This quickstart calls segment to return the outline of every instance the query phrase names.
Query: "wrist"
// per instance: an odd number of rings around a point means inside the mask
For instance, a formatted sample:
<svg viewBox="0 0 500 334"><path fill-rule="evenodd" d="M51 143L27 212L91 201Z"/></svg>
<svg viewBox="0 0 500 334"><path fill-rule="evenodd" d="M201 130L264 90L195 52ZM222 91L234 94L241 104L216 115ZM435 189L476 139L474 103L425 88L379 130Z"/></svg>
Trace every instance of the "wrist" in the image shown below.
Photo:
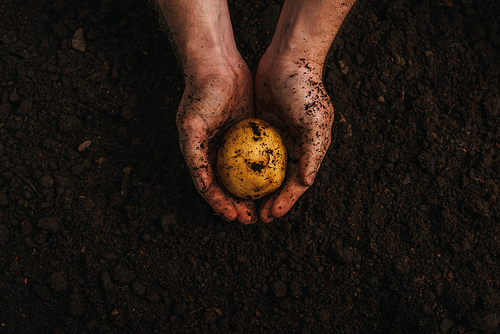
<svg viewBox="0 0 500 334"><path fill-rule="evenodd" d="M266 52L271 58L284 59L296 62L300 60L306 63L313 63L322 66L328 53L331 42L326 42L319 40L313 36L308 36L309 34L305 33L298 27L288 26L285 30L278 34L276 34Z"/></svg>
<svg viewBox="0 0 500 334"><path fill-rule="evenodd" d="M282 55L298 60L302 60L308 63L323 64L332 42L337 34L344 19L353 4L355 0L287 0L284 4L273 39L268 50L271 55L280 57ZM319 6L321 10L314 9Z"/></svg>
<svg viewBox="0 0 500 334"><path fill-rule="evenodd" d="M221 59L229 61L233 61L239 57L235 42L228 8L226 0L157 0L162 10L171 34L172 40L178 52L179 58L185 70L194 67L201 66L205 63L210 63Z"/></svg>
<svg viewBox="0 0 500 334"><path fill-rule="evenodd" d="M284 6L274 35L271 43L267 51L271 57L284 58L294 61L301 59L307 62L323 63L330 46L333 38L317 19L312 22L309 14L310 6L304 1L297 1L293 5L291 1L287 1Z"/></svg>
<svg viewBox="0 0 500 334"><path fill-rule="evenodd" d="M292 44L282 45L279 44L275 45L270 45L261 61L266 61L272 63L292 63L305 66L307 69L312 70L321 74L323 70L324 63L327 52L318 52L305 48L295 46Z"/></svg>
<svg viewBox="0 0 500 334"><path fill-rule="evenodd" d="M231 43L224 43L220 40L212 43L194 41L188 45L186 45L184 50L181 54L181 60L184 73L187 75L191 73L197 73L201 71L208 71L220 68L226 68L231 67L242 62L242 58L235 45L231 45Z"/></svg>

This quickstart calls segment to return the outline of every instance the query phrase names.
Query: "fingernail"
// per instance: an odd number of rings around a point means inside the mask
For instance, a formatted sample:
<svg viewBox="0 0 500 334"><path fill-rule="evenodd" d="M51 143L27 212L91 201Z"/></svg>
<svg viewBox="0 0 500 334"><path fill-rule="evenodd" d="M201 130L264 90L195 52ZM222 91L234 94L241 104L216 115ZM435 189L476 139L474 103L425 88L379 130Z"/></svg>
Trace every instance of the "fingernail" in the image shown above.
<svg viewBox="0 0 500 334"><path fill-rule="evenodd" d="M228 217L220 213L219 212L219 217L223 219L223 220L227 222L231 222L233 220Z"/></svg>
<svg viewBox="0 0 500 334"><path fill-rule="evenodd" d="M203 181L200 176L195 176L193 180L196 188L199 191L197 192L203 193L204 191L205 186Z"/></svg>
<svg viewBox="0 0 500 334"><path fill-rule="evenodd" d="M316 172L314 172L310 174L306 177L306 182L308 186L311 186L312 185L314 181L316 176Z"/></svg>
<svg viewBox="0 0 500 334"><path fill-rule="evenodd" d="M269 223L273 222L274 218L272 215L268 214L267 217L268 221L266 222Z"/></svg>
<svg viewBox="0 0 500 334"><path fill-rule="evenodd" d="M227 215L227 212L219 212L218 214L219 216L220 217L227 222L231 222L235 220L237 217L236 215L233 219L232 217ZM227 209L225 210L227 211Z"/></svg>

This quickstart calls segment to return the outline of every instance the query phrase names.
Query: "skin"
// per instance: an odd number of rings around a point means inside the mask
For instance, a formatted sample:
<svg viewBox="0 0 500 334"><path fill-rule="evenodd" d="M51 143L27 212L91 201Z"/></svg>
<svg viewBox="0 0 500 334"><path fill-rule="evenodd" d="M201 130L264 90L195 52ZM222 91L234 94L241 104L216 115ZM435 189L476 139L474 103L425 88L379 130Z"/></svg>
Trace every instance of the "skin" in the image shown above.
<svg viewBox="0 0 500 334"><path fill-rule="evenodd" d="M177 114L177 122L181 149L197 190L220 216L229 221L237 220L244 224L254 224L259 218L266 223L286 214L301 196L312 184L330 143L333 118L333 107L322 81L324 60L341 25L355 0L286 0L284 4L272 42L260 61L254 82L252 75L237 49L234 39L226 0L158 0L181 60L185 76L186 86ZM258 212L254 201L238 199L227 193L214 177L215 155L214 141L233 124L242 119L256 115L283 131L292 164L284 185L278 192L263 200Z"/></svg>

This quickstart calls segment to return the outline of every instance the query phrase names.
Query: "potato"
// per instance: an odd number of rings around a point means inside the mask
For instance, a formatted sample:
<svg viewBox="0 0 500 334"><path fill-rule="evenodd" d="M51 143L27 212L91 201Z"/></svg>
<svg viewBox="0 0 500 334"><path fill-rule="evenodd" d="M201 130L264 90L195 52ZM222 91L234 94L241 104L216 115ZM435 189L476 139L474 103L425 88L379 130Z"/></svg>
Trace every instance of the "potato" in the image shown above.
<svg viewBox="0 0 500 334"><path fill-rule="evenodd" d="M250 118L241 121L229 129L223 138L217 156L217 169L223 185L232 194L243 199L257 199L278 189L284 180L287 160L287 152L282 139L278 132L269 124L259 119Z"/></svg>

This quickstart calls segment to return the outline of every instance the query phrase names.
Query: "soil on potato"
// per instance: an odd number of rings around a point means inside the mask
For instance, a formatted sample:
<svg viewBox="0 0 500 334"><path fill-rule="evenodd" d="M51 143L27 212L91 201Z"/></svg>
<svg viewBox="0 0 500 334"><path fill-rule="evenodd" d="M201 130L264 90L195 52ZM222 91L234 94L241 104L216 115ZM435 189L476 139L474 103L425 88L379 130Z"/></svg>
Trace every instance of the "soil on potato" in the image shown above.
<svg viewBox="0 0 500 334"><path fill-rule="evenodd" d="M0 333L182 333L186 332L253 333L496 333L500 322L499 138L500 80L500 2L495 0L399 0L359 1L347 19L327 58L324 81L336 109L333 142L314 184L286 216L271 223L246 226L221 220L196 192L178 147L175 114L183 89L183 77L175 55L153 9L144 1L7 0L0 3ZM282 1L232 1L230 5L236 40L242 54L253 72L271 39Z"/></svg>

